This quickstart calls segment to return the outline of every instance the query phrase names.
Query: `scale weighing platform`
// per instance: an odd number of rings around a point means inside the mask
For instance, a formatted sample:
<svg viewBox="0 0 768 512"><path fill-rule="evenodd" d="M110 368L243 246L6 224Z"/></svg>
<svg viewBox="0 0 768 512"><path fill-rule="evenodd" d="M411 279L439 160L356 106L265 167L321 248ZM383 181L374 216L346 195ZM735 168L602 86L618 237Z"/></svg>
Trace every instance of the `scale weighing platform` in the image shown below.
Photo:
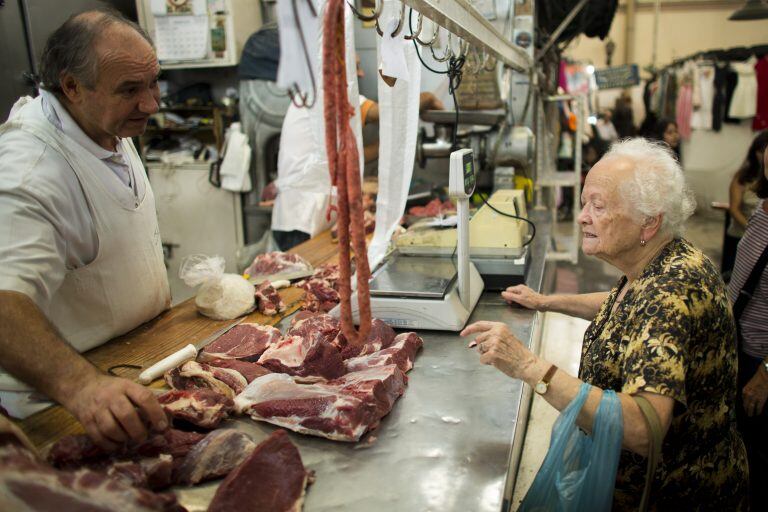
<svg viewBox="0 0 768 512"><path fill-rule="evenodd" d="M529 261L528 247L523 243L528 234L528 227L525 221L503 216L492 209L527 218L524 191L503 189L495 192L487 201L488 205L482 205L469 222L470 243L470 259L475 265L484 281L486 290L503 290L510 286L524 283ZM451 256L455 251L457 240L457 230L452 227L437 227L435 219L427 219L414 224L396 240L397 251L402 254Z"/></svg>
<svg viewBox="0 0 768 512"><path fill-rule="evenodd" d="M372 317L380 319L395 328L459 331L464 327L483 290L484 283L476 267L469 259L469 209L468 200L474 190L475 178L473 152L467 148L452 153L450 159L449 196L457 202L458 243L456 247L456 256L406 255L395 251L373 275L370 285ZM352 312L355 322L359 322L359 311L355 294L352 300Z"/></svg>

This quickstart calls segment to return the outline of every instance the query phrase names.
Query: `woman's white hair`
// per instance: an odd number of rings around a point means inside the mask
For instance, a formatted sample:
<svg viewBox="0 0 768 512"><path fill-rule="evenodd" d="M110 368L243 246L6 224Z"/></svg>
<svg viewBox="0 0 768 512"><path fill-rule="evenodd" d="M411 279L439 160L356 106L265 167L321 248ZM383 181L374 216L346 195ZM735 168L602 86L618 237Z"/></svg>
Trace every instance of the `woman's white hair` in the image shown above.
<svg viewBox="0 0 768 512"><path fill-rule="evenodd" d="M696 201L686 182L683 172L673 153L666 144L642 138L629 138L614 143L603 158L622 158L630 160L634 165L633 178L621 184L619 191L624 197L630 207L639 217L638 222L643 223L647 219L662 214L661 231L678 237L683 234L685 221L695 212Z"/></svg>

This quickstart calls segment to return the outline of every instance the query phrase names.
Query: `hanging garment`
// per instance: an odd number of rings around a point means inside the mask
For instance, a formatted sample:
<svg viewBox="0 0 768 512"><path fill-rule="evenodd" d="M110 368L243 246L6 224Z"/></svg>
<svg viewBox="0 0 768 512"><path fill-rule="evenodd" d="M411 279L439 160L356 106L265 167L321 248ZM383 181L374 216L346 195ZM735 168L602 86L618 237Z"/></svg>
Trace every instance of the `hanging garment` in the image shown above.
<svg viewBox="0 0 768 512"><path fill-rule="evenodd" d="M756 112L752 127L753 131L758 131L768 129L768 54L759 59L755 66L755 72L757 83Z"/></svg>
<svg viewBox="0 0 768 512"><path fill-rule="evenodd" d="M674 119L676 114L676 105L679 88L679 82L675 73L670 73L668 78L667 85L664 97L664 102L662 106L662 117L669 119Z"/></svg>
<svg viewBox="0 0 768 512"><path fill-rule="evenodd" d="M698 63L695 77L698 81L700 93L700 102L698 108L695 108L691 119L691 127L694 129L712 129L712 108L714 96L714 77L715 71L714 66L710 63Z"/></svg>
<svg viewBox="0 0 768 512"><path fill-rule="evenodd" d="M731 124L738 124L740 120L731 116L730 113L730 108L735 90L738 82L738 74L729 63L726 69L725 101L724 113L725 117L724 122Z"/></svg>
<svg viewBox="0 0 768 512"><path fill-rule="evenodd" d="M715 66L715 72L713 84L714 92L712 107L712 129L718 133L721 129L726 113L726 105L727 63L717 63Z"/></svg>
<svg viewBox="0 0 768 512"><path fill-rule="evenodd" d="M734 92L729 111L729 115L734 118L745 119L754 117L756 113L757 103L757 80L755 74L755 67L756 61L753 57L743 63L732 63L734 69L738 74L738 81Z"/></svg>
<svg viewBox="0 0 768 512"><path fill-rule="evenodd" d="M691 83L683 83L679 90L676 107L676 121L680 135L683 140L689 140L691 135L691 119L693 110L692 99L693 92Z"/></svg>

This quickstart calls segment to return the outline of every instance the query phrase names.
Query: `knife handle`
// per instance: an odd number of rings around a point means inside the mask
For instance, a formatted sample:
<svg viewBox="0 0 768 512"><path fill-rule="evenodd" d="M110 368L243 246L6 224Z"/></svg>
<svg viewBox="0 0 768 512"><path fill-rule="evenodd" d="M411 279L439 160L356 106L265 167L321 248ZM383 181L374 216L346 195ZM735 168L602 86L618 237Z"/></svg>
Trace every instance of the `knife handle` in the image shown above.
<svg viewBox="0 0 768 512"><path fill-rule="evenodd" d="M162 375L167 371L187 361L196 359L197 354L197 350L193 344L188 345L151 366L142 372L139 377L139 383L147 385Z"/></svg>

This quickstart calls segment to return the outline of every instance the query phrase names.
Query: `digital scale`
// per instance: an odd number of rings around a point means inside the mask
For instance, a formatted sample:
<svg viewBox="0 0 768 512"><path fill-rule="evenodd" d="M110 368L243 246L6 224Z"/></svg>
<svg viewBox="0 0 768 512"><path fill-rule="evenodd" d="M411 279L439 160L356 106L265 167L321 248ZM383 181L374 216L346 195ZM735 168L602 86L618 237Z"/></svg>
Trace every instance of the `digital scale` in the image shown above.
<svg viewBox="0 0 768 512"><path fill-rule="evenodd" d="M476 267L469 259L469 198L475 189L475 171L473 153L471 149L461 149L450 154L449 196L457 203L457 219L458 244L454 243L456 254L438 255L403 254L395 250L371 277L370 286L372 316L379 319L396 328L459 331L464 327L484 288L484 283ZM359 322L359 311L355 294L352 300L352 312L355 322ZM331 313L337 313L338 306Z"/></svg>
<svg viewBox="0 0 768 512"><path fill-rule="evenodd" d="M487 200L488 204L480 207L469 222L470 246L470 259L475 265L484 281L486 289L503 290L509 286L524 283L529 261L527 248L523 245L528 233L528 225L525 221L502 215L493 209L527 219L524 190L500 189ZM456 228L436 226L440 222L433 219L425 219L414 224L396 240L397 251L401 254L414 255L434 255L451 256L456 249L457 233Z"/></svg>

